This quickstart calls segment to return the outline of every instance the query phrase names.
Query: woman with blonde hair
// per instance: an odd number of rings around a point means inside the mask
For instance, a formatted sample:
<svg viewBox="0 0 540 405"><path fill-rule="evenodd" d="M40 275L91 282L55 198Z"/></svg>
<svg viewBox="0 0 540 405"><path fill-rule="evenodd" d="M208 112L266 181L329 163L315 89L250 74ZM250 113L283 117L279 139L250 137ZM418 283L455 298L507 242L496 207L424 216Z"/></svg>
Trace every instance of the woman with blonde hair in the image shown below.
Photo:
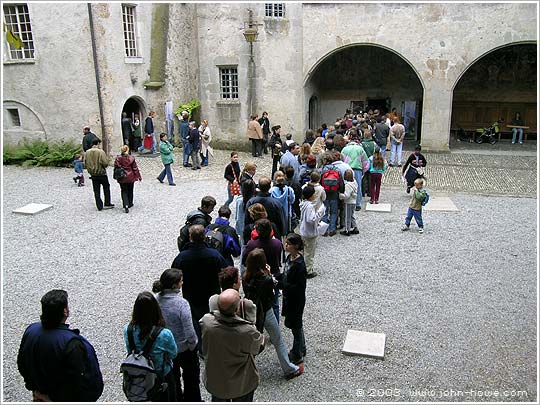
<svg viewBox="0 0 540 405"><path fill-rule="evenodd" d="M204 119L198 129L201 139L201 150L200 154L201 156L201 162L202 160L201 166L208 166L208 154L213 155L213 149L210 145L211 140L212 142L212 137L210 129L208 125L208 120Z"/></svg>
<svg viewBox="0 0 540 405"><path fill-rule="evenodd" d="M254 176L256 172L257 166L254 162L250 161L245 163L244 167L240 176L240 186L242 190L242 184L247 180L253 180L254 182Z"/></svg>
<svg viewBox="0 0 540 405"><path fill-rule="evenodd" d="M129 208L133 207L133 193L135 181L143 181L134 157L129 154L129 145L123 145L120 149L121 154L115 158L114 167L114 178L118 181L121 191L122 204L126 214L129 212Z"/></svg>
<svg viewBox="0 0 540 405"><path fill-rule="evenodd" d="M306 162L307 156L309 156L311 153L311 146L309 143L305 143L301 145L300 152L298 158L300 164L304 164Z"/></svg>

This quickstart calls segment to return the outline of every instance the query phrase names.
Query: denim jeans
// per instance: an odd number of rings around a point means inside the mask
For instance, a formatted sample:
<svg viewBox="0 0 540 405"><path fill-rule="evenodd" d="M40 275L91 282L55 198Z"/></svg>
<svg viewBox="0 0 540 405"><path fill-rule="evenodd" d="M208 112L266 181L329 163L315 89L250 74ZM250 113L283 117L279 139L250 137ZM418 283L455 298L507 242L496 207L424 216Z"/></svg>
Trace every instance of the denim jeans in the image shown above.
<svg viewBox="0 0 540 405"><path fill-rule="evenodd" d="M519 132L519 142L522 143L523 139L523 129L521 128L512 128L513 137L512 138L512 143L515 143L516 141L516 137Z"/></svg>
<svg viewBox="0 0 540 405"><path fill-rule="evenodd" d="M163 181L166 174L169 184L173 184L174 182L171 169L170 164L166 164L164 165L165 167L164 168L158 177L160 181Z"/></svg>
<svg viewBox="0 0 540 405"><path fill-rule="evenodd" d="M336 231L337 227L338 207L338 199L325 199L324 203L326 210L326 212L323 218L323 221L330 224L327 232ZM330 222L328 221L328 217L330 217Z"/></svg>
<svg viewBox="0 0 540 405"><path fill-rule="evenodd" d="M402 152L403 144L401 143L398 144L393 142L391 144L391 153L390 162L391 164L395 164L396 160L396 152L397 154L397 164L400 165L403 163L401 162L402 156Z"/></svg>
<svg viewBox="0 0 540 405"><path fill-rule="evenodd" d="M229 185L232 183L227 182L227 190L228 198L224 204L224 205L228 207L233 201L234 199L234 195L232 195Z"/></svg>
<svg viewBox="0 0 540 405"><path fill-rule="evenodd" d="M182 139L183 151L183 164L184 166L188 164L189 162L189 158L190 154L186 153L186 145L189 143L188 140L184 139Z"/></svg>
<svg viewBox="0 0 540 405"><path fill-rule="evenodd" d="M268 332L271 342L275 349L282 369L285 374L289 374L295 372L298 368L296 365L292 364L288 357L287 347L282 337L280 329L279 324L275 316L272 308L266 312L264 325L264 329Z"/></svg>
<svg viewBox="0 0 540 405"><path fill-rule="evenodd" d="M279 317L280 311L279 302L280 290L277 288L275 288L274 291L274 297L272 303L272 309L274 313L276 319L279 324L280 315Z"/></svg>
<svg viewBox="0 0 540 405"><path fill-rule="evenodd" d="M406 226L410 226L411 220L414 215L414 218L419 228L423 228L422 211L423 210L416 210L409 207L407 213L406 219L405 220L405 224Z"/></svg>
<svg viewBox="0 0 540 405"><path fill-rule="evenodd" d="M155 134L152 134L152 153L155 153L156 151L156 139Z"/></svg>
<svg viewBox="0 0 540 405"><path fill-rule="evenodd" d="M206 154L200 154L201 158L201 165L204 166L208 166L208 155L209 153L207 149Z"/></svg>
<svg viewBox="0 0 540 405"><path fill-rule="evenodd" d="M362 184L362 178L363 174L362 169L353 169L354 177L358 187L357 195L356 200L356 207L361 207L362 201L362 194L361 190Z"/></svg>
<svg viewBox="0 0 540 405"><path fill-rule="evenodd" d="M291 357L294 359L300 359L306 355L306 349L305 338L303 329L303 325L299 328L295 328L291 329L293 336L293 345L291 351Z"/></svg>

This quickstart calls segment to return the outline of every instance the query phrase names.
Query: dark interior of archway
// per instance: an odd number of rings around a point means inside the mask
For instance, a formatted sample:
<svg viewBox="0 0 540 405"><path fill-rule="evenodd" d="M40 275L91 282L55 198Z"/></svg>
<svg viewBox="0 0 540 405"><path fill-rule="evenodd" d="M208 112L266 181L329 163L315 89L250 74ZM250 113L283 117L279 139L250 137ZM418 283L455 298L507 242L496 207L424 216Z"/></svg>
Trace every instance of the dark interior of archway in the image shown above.
<svg viewBox="0 0 540 405"><path fill-rule="evenodd" d="M491 52L479 60L466 71L454 89L451 128L455 130L460 127L467 129L472 129L488 126L501 117L506 120L502 131L510 131L506 124L510 123L515 112L520 112L526 125L530 127L529 133L536 133L537 94L536 89L537 57L537 44L521 44L508 46Z"/></svg>
<svg viewBox="0 0 540 405"><path fill-rule="evenodd" d="M313 93L319 96L321 117L322 122L333 122L337 116L341 116L353 101L359 101L364 108L371 107L387 112L394 106L403 117L406 101L415 103L416 126L419 132L413 135L420 140L420 126L423 89L421 83L413 69L398 55L388 50L379 47L362 45L346 48L326 58L313 73L310 83Z"/></svg>
<svg viewBox="0 0 540 405"><path fill-rule="evenodd" d="M133 98L129 98L124 105L122 112L126 112L128 116L128 117L133 119L134 114L139 114L139 117L141 120L145 118L141 116L141 109L140 105L137 100Z"/></svg>

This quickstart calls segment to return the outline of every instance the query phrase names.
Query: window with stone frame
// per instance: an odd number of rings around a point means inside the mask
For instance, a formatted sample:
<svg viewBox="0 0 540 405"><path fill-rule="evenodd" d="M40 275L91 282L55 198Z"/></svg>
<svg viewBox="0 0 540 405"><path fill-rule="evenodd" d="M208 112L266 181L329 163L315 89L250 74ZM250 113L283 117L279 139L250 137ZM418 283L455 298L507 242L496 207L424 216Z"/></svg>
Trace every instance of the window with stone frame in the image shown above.
<svg viewBox="0 0 540 405"><path fill-rule="evenodd" d="M16 108L7 108L8 113L10 118L11 123L13 127L21 127L21 122L19 112L20 111Z"/></svg>
<svg viewBox="0 0 540 405"><path fill-rule="evenodd" d="M238 68L235 66L231 66L227 67L219 67L220 77L220 87L221 99L226 100L234 100L238 99Z"/></svg>
<svg viewBox="0 0 540 405"><path fill-rule="evenodd" d="M33 36L28 6L27 4L4 4L3 6L4 20L7 30L10 30L13 35L20 40L22 46L18 49L11 43L6 41L10 59L17 60L34 59L35 48L34 47Z"/></svg>
<svg viewBox="0 0 540 405"><path fill-rule="evenodd" d="M285 16L285 4L283 3L265 3L265 16L267 17L271 17L284 18Z"/></svg>
<svg viewBox="0 0 540 405"><path fill-rule="evenodd" d="M124 42L126 57L131 58L139 57L137 45L136 24L136 6L128 4L122 4L123 29L124 35Z"/></svg>

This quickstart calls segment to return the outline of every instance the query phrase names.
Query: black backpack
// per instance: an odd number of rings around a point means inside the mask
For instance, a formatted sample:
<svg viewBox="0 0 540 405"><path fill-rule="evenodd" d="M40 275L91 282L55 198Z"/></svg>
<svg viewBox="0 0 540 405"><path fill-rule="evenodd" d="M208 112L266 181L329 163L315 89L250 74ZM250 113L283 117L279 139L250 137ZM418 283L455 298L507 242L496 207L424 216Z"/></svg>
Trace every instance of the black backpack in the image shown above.
<svg viewBox="0 0 540 405"><path fill-rule="evenodd" d="M149 356L155 341L163 329L162 327L157 327L153 330L143 348L142 351L136 352L132 325L129 325L127 332L129 345L131 352L122 363L120 369L123 375L123 390L129 402L136 402L151 401L157 399L157 395L164 391L168 388L166 383L162 382L158 377L152 360Z"/></svg>
<svg viewBox="0 0 540 405"><path fill-rule="evenodd" d="M180 228L180 232L177 240L177 244L179 251L184 250L186 245L189 241L189 228L193 223L195 219L202 218L206 220L204 214L199 211L189 214L184 225Z"/></svg>
<svg viewBox="0 0 540 405"><path fill-rule="evenodd" d="M209 247L216 249L220 254L223 254L223 250L225 242L223 233L217 228L212 228L214 229L207 229L206 234L206 243L207 243Z"/></svg>

